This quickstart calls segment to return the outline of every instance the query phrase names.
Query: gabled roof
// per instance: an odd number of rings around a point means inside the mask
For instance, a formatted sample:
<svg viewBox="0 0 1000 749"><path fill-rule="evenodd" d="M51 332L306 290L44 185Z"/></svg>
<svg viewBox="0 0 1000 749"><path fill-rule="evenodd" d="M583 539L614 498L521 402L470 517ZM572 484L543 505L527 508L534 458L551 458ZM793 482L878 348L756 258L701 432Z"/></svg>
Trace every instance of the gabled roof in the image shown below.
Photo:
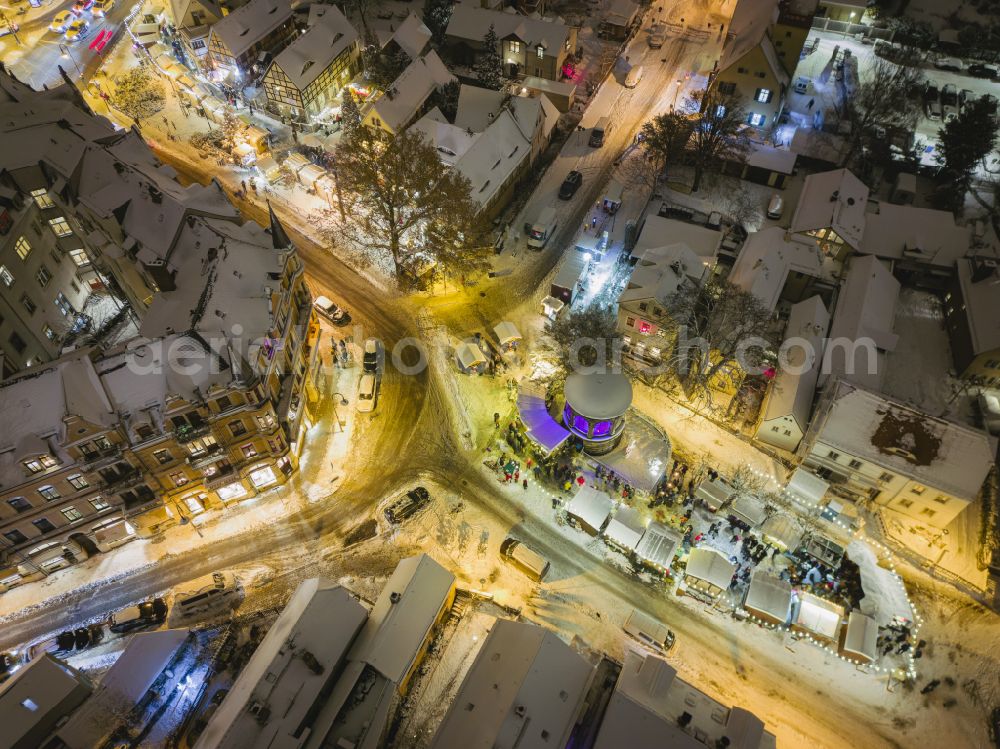
<svg viewBox="0 0 1000 749"><path fill-rule="evenodd" d="M646 218L633 250L633 256L647 249L666 246L676 243L684 244L703 260L714 260L722 239L722 232L703 226L653 215Z"/></svg>
<svg viewBox="0 0 1000 749"><path fill-rule="evenodd" d="M278 67L289 79L298 90L302 91L315 81L340 55L351 48L358 39L358 33L339 9L335 6L323 6L324 13L317 16L313 25L274 58L272 64Z"/></svg>
<svg viewBox="0 0 1000 749"><path fill-rule="evenodd" d="M455 79L442 62L436 52L431 51L426 56L413 60L365 115L365 119L377 118L394 132L405 126L424 104L433 91Z"/></svg>
<svg viewBox="0 0 1000 749"><path fill-rule="evenodd" d="M944 268L952 268L957 260L969 252L971 240L971 228L966 226L957 226L951 212L884 202L879 202L874 210L866 213L864 232L858 251L888 259L913 261Z"/></svg>
<svg viewBox="0 0 1000 749"><path fill-rule="evenodd" d="M619 295L617 303L654 299L665 305L668 298L686 283L702 281L707 271L707 265L686 244L676 243L663 247L651 248L642 253L626 286Z"/></svg>
<svg viewBox="0 0 1000 749"><path fill-rule="evenodd" d="M474 43L481 44L491 24L492 24L499 39L516 38L532 50L541 45L548 54L558 55L569 36L569 27L560 21L548 18L539 19L481 8L466 4L456 4L446 31L446 36Z"/></svg>
<svg viewBox="0 0 1000 749"><path fill-rule="evenodd" d="M412 61L423 54L432 37L432 33L419 17L411 12L392 36L391 41L395 42L403 52L407 54Z"/></svg>
<svg viewBox="0 0 1000 749"><path fill-rule="evenodd" d="M171 13L174 23L179 26L182 24L192 4L195 3L204 9L218 19L223 18L223 13L219 4L214 0L170 0L170 5Z"/></svg>
<svg viewBox="0 0 1000 749"><path fill-rule="evenodd" d="M289 0L253 0L249 3L228 14L212 27L212 34L218 36L232 55L238 57L292 17L292 11Z"/></svg>
<svg viewBox="0 0 1000 749"><path fill-rule="evenodd" d="M626 26L633 21L639 9L637 4L631 0L613 0L605 12L604 17L605 22L615 25L622 26Z"/></svg>
<svg viewBox="0 0 1000 749"><path fill-rule="evenodd" d="M739 60L766 38L768 31L777 19L779 0L738 0L730 20L722 56L719 62L719 69L724 70Z"/></svg>
<svg viewBox="0 0 1000 749"><path fill-rule="evenodd" d="M810 175L806 178L790 228L792 232L799 233L831 227L848 245L856 250L860 248L865 230L866 213L869 190L855 175L845 168Z"/></svg>
<svg viewBox="0 0 1000 749"><path fill-rule="evenodd" d="M847 346L829 345L825 357L821 385L830 377L839 376L876 390L880 389L885 367L885 352L894 350L899 337L893 331L893 322L900 285L890 271L874 255L852 257L845 284L838 295L830 336L831 342L843 341ZM855 343L862 344L871 340L877 349L876 362L869 362L865 345L860 345L856 352L851 346Z"/></svg>
<svg viewBox="0 0 1000 749"><path fill-rule="evenodd" d="M791 416L802 431L806 430L822 362L826 336L830 322L830 316L820 296L814 296L792 306L785 332L785 340L796 338L804 340L804 345L788 345L788 368L780 366L769 392L762 421Z"/></svg>
<svg viewBox="0 0 1000 749"><path fill-rule="evenodd" d="M996 445L987 434L968 426L936 417L872 391L840 379L835 384L827 415L816 434L816 442L842 449L844 453L873 463L897 474L908 476L924 485L969 501L975 500L994 462Z"/></svg>
<svg viewBox="0 0 1000 749"><path fill-rule="evenodd" d="M471 182L471 197L481 206L486 206L507 181L508 177L519 168L521 164L531 157L531 132L526 136L518 122L508 109L504 109L456 163L455 168Z"/></svg>
<svg viewBox="0 0 1000 749"><path fill-rule="evenodd" d="M409 128L409 132L419 132L437 151L442 162L452 167L478 140L483 134L476 132L471 132L465 128L449 123L437 107L434 107Z"/></svg>
<svg viewBox="0 0 1000 749"><path fill-rule="evenodd" d="M503 92L472 85L461 84L455 120L455 125L476 132L481 132L486 129L502 109L506 97Z"/></svg>
<svg viewBox="0 0 1000 749"><path fill-rule="evenodd" d="M751 234L738 255L728 279L738 287L754 295L769 311L775 308L790 271L794 271L816 278L823 277L823 262L820 250L812 239L787 234L781 227L769 227L761 231Z"/></svg>

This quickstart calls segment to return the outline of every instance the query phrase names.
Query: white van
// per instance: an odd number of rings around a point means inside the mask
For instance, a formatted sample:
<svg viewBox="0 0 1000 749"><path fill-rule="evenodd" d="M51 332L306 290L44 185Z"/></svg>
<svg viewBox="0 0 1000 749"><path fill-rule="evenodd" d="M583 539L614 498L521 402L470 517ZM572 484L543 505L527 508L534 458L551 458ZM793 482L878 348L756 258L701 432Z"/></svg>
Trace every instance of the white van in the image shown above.
<svg viewBox="0 0 1000 749"><path fill-rule="evenodd" d="M624 85L627 88L635 88L641 80L643 75L643 67L640 65L636 65L631 68L625 78Z"/></svg>
<svg viewBox="0 0 1000 749"><path fill-rule="evenodd" d="M556 209L551 206L543 208L538 217L534 222L525 225L525 230L527 234L527 247L535 249L540 249L544 248L548 241L554 233L558 225Z"/></svg>
<svg viewBox="0 0 1000 749"><path fill-rule="evenodd" d="M515 564L526 574L537 581L541 581L549 571L550 563L537 553L518 540L511 538L506 538L500 546L500 555Z"/></svg>
<svg viewBox="0 0 1000 749"><path fill-rule="evenodd" d="M634 608L623 626L624 631L636 641L661 653L665 653L673 647L675 639L674 634L666 626Z"/></svg>
<svg viewBox="0 0 1000 749"><path fill-rule="evenodd" d="M173 616L179 619L183 619L211 611L233 608L240 602L242 595L242 590L238 580L232 572L218 572L212 574L210 580L200 580L195 583L203 583L190 592L179 593L175 595L173 603Z"/></svg>

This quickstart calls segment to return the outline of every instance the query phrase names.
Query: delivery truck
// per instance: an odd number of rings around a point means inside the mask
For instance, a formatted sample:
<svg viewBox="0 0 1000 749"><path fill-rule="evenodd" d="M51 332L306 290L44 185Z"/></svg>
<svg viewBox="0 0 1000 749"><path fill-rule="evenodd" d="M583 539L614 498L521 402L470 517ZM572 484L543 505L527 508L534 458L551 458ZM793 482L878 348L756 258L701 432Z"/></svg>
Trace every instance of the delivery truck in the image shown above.
<svg viewBox="0 0 1000 749"><path fill-rule="evenodd" d="M529 222L525 224L525 230L527 238L527 247L535 249L542 249L554 233L558 224L557 220L556 209L550 206L542 209L538 216L533 222Z"/></svg>

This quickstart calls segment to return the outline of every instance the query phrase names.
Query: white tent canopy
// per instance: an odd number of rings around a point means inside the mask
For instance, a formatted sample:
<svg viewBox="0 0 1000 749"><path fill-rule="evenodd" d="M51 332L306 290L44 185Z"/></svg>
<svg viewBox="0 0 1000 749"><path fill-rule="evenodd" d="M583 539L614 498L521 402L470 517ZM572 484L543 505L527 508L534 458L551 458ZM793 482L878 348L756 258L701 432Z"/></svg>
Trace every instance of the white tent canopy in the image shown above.
<svg viewBox="0 0 1000 749"><path fill-rule="evenodd" d="M878 627L875 620L859 611L855 610L850 613L844 640L840 648L840 652L843 656L868 663L875 661L877 656L877 647Z"/></svg>
<svg viewBox="0 0 1000 749"><path fill-rule="evenodd" d="M795 620L795 629L808 633L819 639L831 642L837 641L844 613L843 608L826 600L808 593L801 593L799 602L798 611Z"/></svg>
<svg viewBox="0 0 1000 749"><path fill-rule="evenodd" d="M726 557L722 552L711 548L701 547L692 550L689 555L685 574L686 578L692 578L702 581L722 590L726 590L729 586L736 568Z"/></svg>
<svg viewBox="0 0 1000 749"><path fill-rule="evenodd" d="M695 492L696 497L703 500L713 509L717 509L730 498L733 492L732 487L722 479L720 478L714 481L710 480L703 480L698 486Z"/></svg>
<svg viewBox="0 0 1000 749"><path fill-rule="evenodd" d="M785 490L788 495L796 501L811 507L819 505L829 487L829 483L801 466L795 470L790 478Z"/></svg>
<svg viewBox="0 0 1000 749"><path fill-rule="evenodd" d="M791 584L759 569L753 575L744 602L744 606L751 614L772 624L785 624L789 619L791 603Z"/></svg>
<svg viewBox="0 0 1000 749"><path fill-rule="evenodd" d="M736 497L728 509L729 513L746 522L751 527L756 527L762 524L766 518L763 501L759 497L743 494Z"/></svg>
<svg viewBox="0 0 1000 749"><path fill-rule="evenodd" d="M642 537L645 527L639 512L635 508L623 507L615 515L609 523L605 531L605 535L608 539L624 549L631 551L635 549Z"/></svg>
<svg viewBox="0 0 1000 749"><path fill-rule="evenodd" d="M879 626L888 626L897 618L907 621L913 621L913 613L902 580L891 570L881 566L873 549L865 541L855 540L847 546L847 555L859 568L864 597L860 601L861 612L875 619Z"/></svg>
<svg viewBox="0 0 1000 749"><path fill-rule="evenodd" d="M652 566L665 571L669 569L682 541L682 536L676 531L660 523L652 522L647 526L646 530L636 548L636 556L642 561Z"/></svg>
<svg viewBox="0 0 1000 749"><path fill-rule="evenodd" d="M512 322L507 321L503 321L494 327L494 331L500 344L506 345L522 340L522 337L517 328Z"/></svg>
<svg viewBox="0 0 1000 749"><path fill-rule="evenodd" d="M468 342L462 342L456 348L456 355L458 362L463 369L471 369L486 364L487 361L482 351L476 346Z"/></svg>
<svg viewBox="0 0 1000 749"><path fill-rule="evenodd" d="M772 516L764 522L761 531L766 540L786 549L794 550L800 545L803 535L803 530L796 519L790 514L780 513Z"/></svg>
<svg viewBox="0 0 1000 749"><path fill-rule="evenodd" d="M567 514L571 515L596 532L599 532L613 509L614 503L608 495L592 487L584 484L566 507Z"/></svg>

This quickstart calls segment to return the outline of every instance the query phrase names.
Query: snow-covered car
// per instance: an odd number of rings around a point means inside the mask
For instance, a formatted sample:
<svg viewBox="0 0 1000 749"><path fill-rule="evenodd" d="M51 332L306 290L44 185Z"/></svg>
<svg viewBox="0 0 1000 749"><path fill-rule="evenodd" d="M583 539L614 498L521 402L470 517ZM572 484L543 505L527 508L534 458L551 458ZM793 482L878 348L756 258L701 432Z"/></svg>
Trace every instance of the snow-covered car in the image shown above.
<svg viewBox="0 0 1000 749"><path fill-rule="evenodd" d="M78 18L71 23L66 30L65 35L66 40L70 42L78 41L86 37L89 33L90 25L86 20Z"/></svg>
<svg viewBox="0 0 1000 749"><path fill-rule="evenodd" d="M978 64L973 64L968 67L966 72L973 77L991 79L997 77L998 73L997 69L988 65Z"/></svg>
<svg viewBox="0 0 1000 749"><path fill-rule="evenodd" d="M238 579L232 572L217 572L208 577L193 582L190 590L176 593L172 601L171 618L176 621L195 616L237 607L243 598L243 590Z"/></svg>
<svg viewBox="0 0 1000 749"><path fill-rule="evenodd" d="M941 120L941 111L940 90L935 86L930 84L924 89L923 99L926 113L929 119L934 120Z"/></svg>
<svg viewBox="0 0 1000 749"><path fill-rule="evenodd" d="M67 27L74 18L73 14L69 11L59 11L53 18L49 26L49 30L56 33L64 33Z"/></svg>
<svg viewBox="0 0 1000 749"><path fill-rule="evenodd" d="M429 492L422 486L417 486L385 509L384 514L389 523L399 523L413 515L426 505L430 501Z"/></svg>
<svg viewBox="0 0 1000 749"><path fill-rule="evenodd" d="M810 80L809 78L800 76L796 80L794 84L793 89L796 93L801 94L806 94L808 91Z"/></svg>
<svg viewBox="0 0 1000 749"><path fill-rule="evenodd" d="M314 301L314 306L317 312L335 325L342 326L348 324L351 320L350 315L326 296L320 295Z"/></svg>
<svg viewBox="0 0 1000 749"><path fill-rule="evenodd" d="M783 213L783 198L780 194L774 193L770 199L767 209L767 217L773 220L777 220L781 218Z"/></svg>
<svg viewBox="0 0 1000 749"><path fill-rule="evenodd" d="M365 413L372 412L375 407L377 399L377 383L375 375L370 373L366 373L359 378L358 392L357 411Z"/></svg>
<svg viewBox="0 0 1000 749"><path fill-rule="evenodd" d="M942 118L946 121L956 118L959 113L959 103L957 87L953 84L946 84L941 91L941 96Z"/></svg>
<svg viewBox="0 0 1000 749"><path fill-rule="evenodd" d="M963 68L963 64L961 60L957 58L948 57L944 57L934 61L934 67L940 70L955 72L961 72Z"/></svg>
<svg viewBox="0 0 1000 749"><path fill-rule="evenodd" d="M582 184L583 175L578 171L572 170L567 175L561 185L558 193L558 197L563 200L568 200L572 198Z"/></svg>
<svg viewBox="0 0 1000 749"><path fill-rule="evenodd" d="M977 99L976 93L968 89L962 89L959 93L959 107L960 113L964 113L967 106L973 104Z"/></svg>
<svg viewBox="0 0 1000 749"><path fill-rule="evenodd" d="M83 13L92 9L94 4L94 0L77 0L73 7L73 12L79 16Z"/></svg>

